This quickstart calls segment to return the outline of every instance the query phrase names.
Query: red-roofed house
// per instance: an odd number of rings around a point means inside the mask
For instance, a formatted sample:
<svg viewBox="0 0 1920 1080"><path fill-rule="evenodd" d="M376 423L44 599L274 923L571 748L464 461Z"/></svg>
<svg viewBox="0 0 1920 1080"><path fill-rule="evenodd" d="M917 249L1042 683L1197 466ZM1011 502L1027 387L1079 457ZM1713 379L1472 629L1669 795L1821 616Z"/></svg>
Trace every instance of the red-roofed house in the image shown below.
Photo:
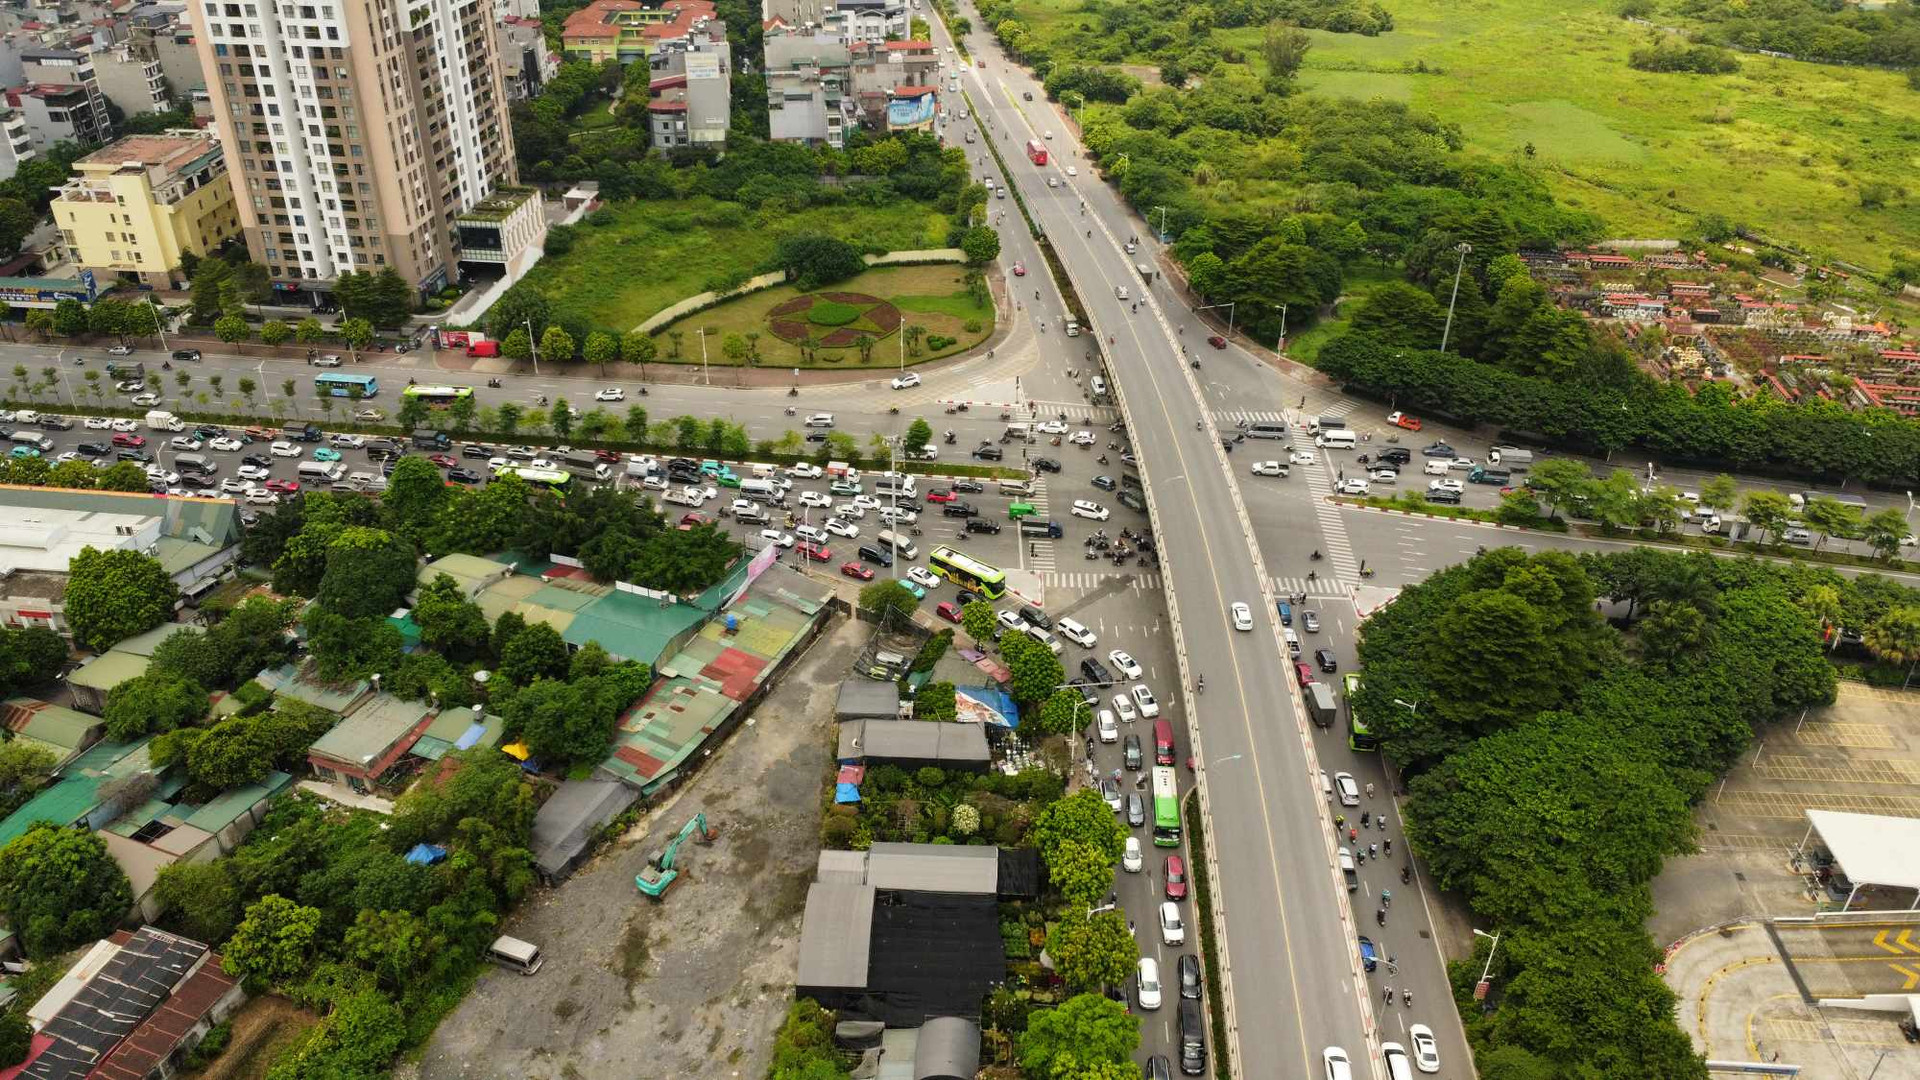
<svg viewBox="0 0 1920 1080"><path fill-rule="evenodd" d="M923 41L856 42L849 50L853 85L864 125L874 130L883 131L897 128L931 126L931 111L922 108L890 109L890 103L936 93L939 79L939 55L931 43Z"/></svg>
<svg viewBox="0 0 1920 1080"><path fill-rule="evenodd" d="M662 43L686 39L696 35L712 36L710 26L718 26L719 41L725 41L724 24L715 17L715 5L709 0L669 0L657 6L646 6L636 0L594 0L591 4L567 17L562 34L563 49L568 58L600 63L612 59L624 64L646 59Z"/></svg>

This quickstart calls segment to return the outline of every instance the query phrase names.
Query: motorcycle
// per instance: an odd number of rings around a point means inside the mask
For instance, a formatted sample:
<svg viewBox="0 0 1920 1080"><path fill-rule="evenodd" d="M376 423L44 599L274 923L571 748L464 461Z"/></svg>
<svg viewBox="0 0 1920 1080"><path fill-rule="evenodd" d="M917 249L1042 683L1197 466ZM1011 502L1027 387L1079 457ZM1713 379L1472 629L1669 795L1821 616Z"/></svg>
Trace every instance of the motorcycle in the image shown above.
<svg viewBox="0 0 1920 1080"><path fill-rule="evenodd" d="M785 415L790 416L796 415L796 409L790 406L785 408Z"/></svg>
<svg viewBox="0 0 1920 1080"><path fill-rule="evenodd" d="M952 445L956 443L956 435L953 431L948 431L945 436L944 442L948 445Z"/></svg>
<svg viewBox="0 0 1920 1080"><path fill-rule="evenodd" d="M969 406L967 402L962 402L955 405L958 411L963 413L969 411Z"/></svg>
<svg viewBox="0 0 1920 1080"><path fill-rule="evenodd" d="M949 406L944 409L945 414L951 415L956 413L957 409L953 406Z"/></svg>
<svg viewBox="0 0 1920 1080"><path fill-rule="evenodd" d="M496 378L490 378L487 383L488 388L499 388L501 385L501 381Z"/></svg>
<svg viewBox="0 0 1920 1080"><path fill-rule="evenodd" d="M1062 445L1062 440L1061 436L1056 435L1051 438L1051 445L1056 447Z"/></svg>
<svg viewBox="0 0 1920 1080"><path fill-rule="evenodd" d="M170 361L164 361L162 366L162 370L166 370L168 371L172 370ZM82 363L85 361L81 361Z"/></svg>
<svg viewBox="0 0 1920 1080"><path fill-rule="evenodd" d="M1105 466L1110 462L1106 454L1102 454L1097 459L1098 464Z"/></svg>
<svg viewBox="0 0 1920 1080"><path fill-rule="evenodd" d="M788 394L789 397L793 397L798 395L797 387L790 387ZM641 393L645 393L644 389Z"/></svg>

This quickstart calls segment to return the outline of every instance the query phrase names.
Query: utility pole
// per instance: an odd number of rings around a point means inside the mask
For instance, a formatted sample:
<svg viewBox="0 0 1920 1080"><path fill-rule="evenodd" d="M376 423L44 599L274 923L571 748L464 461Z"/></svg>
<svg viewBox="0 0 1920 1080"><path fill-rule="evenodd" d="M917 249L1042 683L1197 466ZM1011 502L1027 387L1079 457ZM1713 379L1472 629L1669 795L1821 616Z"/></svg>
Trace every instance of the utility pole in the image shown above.
<svg viewBox="0 0 1920 1080"><path fill-rule="evenodd" d="M530 317L524 321L529 333L529 341L530 353L536 378L539 374L537 348L537 342L534 337L534 333Z"/></svg>
<svg viewBox="0 0 1920 1080"><path fill-rule="evenodd" d="M1465 256L1472 251L1471 245L1462 241L1456 248L1459 255L1456 270L1456 277L1453 286L1440 351L1445 352L1447 347L1454 310L1463 269Z"/></svg>

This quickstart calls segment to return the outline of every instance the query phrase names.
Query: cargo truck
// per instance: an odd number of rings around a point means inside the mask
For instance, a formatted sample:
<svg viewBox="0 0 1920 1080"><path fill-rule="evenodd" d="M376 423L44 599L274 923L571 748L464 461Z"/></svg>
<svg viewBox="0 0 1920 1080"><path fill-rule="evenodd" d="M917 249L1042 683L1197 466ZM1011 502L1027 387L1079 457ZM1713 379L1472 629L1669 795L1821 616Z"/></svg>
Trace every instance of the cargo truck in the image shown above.
<svg viewBox="0 0 1920 1080"><path fill-rule="evenodd" d="M1313 681L1304 687L1308 710L1314 723L1324 729L1330 728L1338 714L1337 700L1330 685Z"/></svg>
<svg viewBox="0 0 1920 1080"><path fill-rule="evenodd" d="M185 422L168 411L155 409L148 412L145 419L147 427L151 430L159 431L178 432L185 431Z"/></svg>

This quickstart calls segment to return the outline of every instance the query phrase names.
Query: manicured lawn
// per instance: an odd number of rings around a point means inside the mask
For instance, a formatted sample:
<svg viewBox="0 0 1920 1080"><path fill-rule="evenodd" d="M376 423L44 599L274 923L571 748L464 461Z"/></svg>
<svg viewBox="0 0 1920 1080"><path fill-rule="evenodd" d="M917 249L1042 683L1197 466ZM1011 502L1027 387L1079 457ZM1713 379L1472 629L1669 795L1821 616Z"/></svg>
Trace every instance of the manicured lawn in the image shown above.
<svg viewBox="0 0 1920 1080"><path fill-rule="evenodd" d="M671 305L706 290L708 281L735 271L757 274L773 253L780 236L794 232L821 232L891 251L943 247L946 241L946 219L925 205L900 198L880 207L845 206L811 209L765 221L740 205L701 198L681 201L639 201L610 204L608 225L580 224L575 245L565 256L544 258L527 277L560 309L576 312L596 327L623 333Z"/></svg>
<svg viewBox="0 0 1920 1080"><path fill-rule="evenodd" d="M1402 101L1459 125L1471 150L1536 168L1561 199L1603 216L1613 237L1677 236L1697 214L1715 212L1768 236L1874 268L1884 268L1889 250L1920 248L1920 214L1909 196L1872 211L1860 207L1857 190L1875 180L1910 189L1920 122L1920 100L1901 73L1796 62L1742 54L1739 73L1714 77L1638 72L1626 66L1628 52L1648 41L1648 31L1615 17L1613 0L1491 0L1466 6L1449 0L1387 0L1396 29L1376 37L1315 31L1300 82L1314 92ZM1021 0L1020 15L1044 40L1078 27L1082 0ZM1259 69L1261 28L1216 32L1216 42L1239 49Z"/></svg>
<svg viewBox="0 0 1920 1080"><path fill-rule="evenodd" d="M898 333L876 334L870 360L863 365L858 348L817 349L813 361L804 360L799 349L775 336L770 329L769 313L802 293L790 286L783 285L735 299L679 320L656 334L662 362L700 363L700 330L707 329L707 363L727 364L720 347L728 334L758 333L759 367L871 368L882 369L899 366L903 344ZM928 334L957 338L956 343L936 351L923 338L919 356L906 355L908 365L973 349L995 329L992 307L975 305L964 289L964 269L955 265L879 267L818 291L826 293L860 293L891 302L905 314L904 325L924 326ZM681 331L681 356L677 362L670 357L672 331ZM978 331L966 331L968 321L978 322Z"/></svg>

